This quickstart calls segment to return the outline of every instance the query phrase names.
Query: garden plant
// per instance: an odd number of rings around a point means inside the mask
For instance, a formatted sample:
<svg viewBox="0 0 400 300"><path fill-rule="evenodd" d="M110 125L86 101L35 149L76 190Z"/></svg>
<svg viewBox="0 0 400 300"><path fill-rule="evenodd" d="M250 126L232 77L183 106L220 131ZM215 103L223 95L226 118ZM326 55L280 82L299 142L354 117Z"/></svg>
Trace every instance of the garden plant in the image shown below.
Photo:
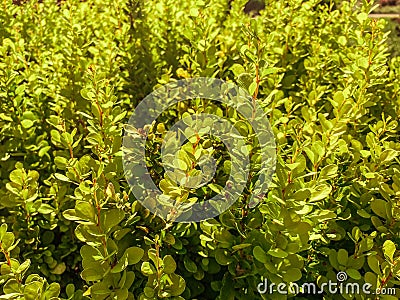
<svg viewBox="0 0 400 300"><path fill-rule="evenodd" d="M0 8L0 299L100 299L218 299L223 300L246 299L400 299L400 269L400 57L389 53L387 20L368 18L376 7L373 1L266 0L264 9L255 14L245 13L245 0L66 0L20 1L2 0ZM176 222L153 213L134 194L124 171L124 134L130 130L142 135L141 129L127 126L131 114L146 96L167 84L199 77L223 80L244 89L265 114L272 130L276 159L273 169L262 170L261 141L254 132L248 119L231 107L217 102L195 99L179 102L166 109L144 133L147 171L164 196L186 203L206 200L221 193L234 166L226 146L219 139L207 134L190 138L170 163L183 174L201 174L196 164L203 155L212 156L216 166L214 177L198 189L175 184L162 161L160 152L164 142L169 140L168 131L179 120L202 113L214 114L229 121L246 141L239 150L248 155L250 171L246 186L234 204L218 216L196 222ZM331 293L327 290L320 294L260 292L260 284L266 280L276 285L314 283L318 288L332 280L371 285L370 292ZM273 176L269 186L258 193L257 203L253 203L256 183L267 171Z"/></svg>

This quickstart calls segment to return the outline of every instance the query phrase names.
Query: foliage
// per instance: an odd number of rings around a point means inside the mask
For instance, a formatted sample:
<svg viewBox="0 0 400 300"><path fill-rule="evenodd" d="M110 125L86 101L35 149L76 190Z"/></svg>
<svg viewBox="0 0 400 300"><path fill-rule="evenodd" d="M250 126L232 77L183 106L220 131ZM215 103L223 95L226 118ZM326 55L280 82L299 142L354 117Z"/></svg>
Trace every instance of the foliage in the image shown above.
<svg viewBox="0 0 400 300"><path fill-rule="evenodd" d="M265 278L272 282L323 283L335 279L338 271L345 271L353 282L373 284L373 288L396 287L397 296L382 295L379 299L398 299L400 249L400 164L399 159L400 57L389 58L385 21L367 18L373 4L365 0L360 8L353 0L334 5L327 1L312 0L268 1L258 17L253 18L242 11L246 1L174 1L170 0L122 1L95 0L31 1L18 6L4 0L0 12L0 193L1 299L284 299L301 295L259 294L256 286ZM253 207L247 202L251 195L251 183L231 209L216 218L197 223L172 223L153 215L132 196L123 174L121 145L124 125L136 104L158 86L173 80L200 76L218 78L235 82L248 91L267 113L276 139L278 160L272 185L259 205ZM177 195L161 165L158 151L166 130L184 115L209 111L223 114L228 110L215 104L195 102L180 103L164 113L157 121L147 139L148 164L154 179L164 193ZM205 138L189 143L193 150L209 151L218 162L228 161L223 145L216 139ZM224 165L220 164L218 180L202 189L179 192L180 196L203 199L219 192L219 186L226 183ZM352 299L353 295L324 294L324 299ZM355 299L372 299L369 295L359 294Z"/></svg>

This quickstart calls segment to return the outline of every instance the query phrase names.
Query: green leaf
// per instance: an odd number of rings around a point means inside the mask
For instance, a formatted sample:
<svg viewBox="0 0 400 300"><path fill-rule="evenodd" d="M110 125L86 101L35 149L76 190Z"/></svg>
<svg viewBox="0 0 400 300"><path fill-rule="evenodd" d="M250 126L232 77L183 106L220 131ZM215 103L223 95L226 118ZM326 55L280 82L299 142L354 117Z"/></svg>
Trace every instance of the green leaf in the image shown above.
<svg viewBox="0 0 400 300"><path fill-rule="evenodd" d="M21 291L20 290L20 286L16 279L12 278L13 279L10 279L4 284L3 289L4 294L9 294L18 293L18 295Z"/></svg>
<svg viewBox="0 0 400 300"><path fill-rule="evenodd" d="M97 260L96 257L99 257L99 260L101 260L104 258L101 252L96 248L92 246L87 245L83 245L80 250L80 254L84 262L94 262Z"/></svg>
<svg viewBox="0 0 400 300"><path fill-rule="evenodd" d="M398 151L391 149L387 149L383 151L380 156L380 162L383 164L390 162L395 158L398 156Z"/></svg>
<svg viewBox="0 0 400 300"><path fill-rule="evenodd" d="M51 205L47 204L41 204L40 208L38 210L39 213L44 214L49 214L55 212L55 207L54 209Z"/></svg>
<svg viewBox="0 0 400 300"><path fill-rule="evenodd" d="M31 263L31 260L29 259L28 258L25 262L20 265L16 271L17 274L21 274L23 275L29 267Z"/></svg>
<svg viewBox="0 0 400 300"><path fill-rule="evenodd" d="M136 264L141 260L144 254L144 250L142 248L136 247L130 247L126 249L124 255L127 255L128 259L128 263L129 265Z"/></svg>
<svg viewBox="0 0 400 300"><path fill-rule="evenodd" d="M362 12L357 15L357 19L361 24L368 19L368 14L364 12Z"/></svg>
<svg viewBox="0 0 400 300"><path fill-rule="evenodd" d="M51 148L51 146L44 146L46 147L42 147L38 152L39 157L43 157Z"/></svg>
<svg viewBox="0 0 400 300"><path fill-rule="evenodd" d="M89 225L90 224L84 224L82 223L77 226L74 231L76 236L80 241L85 242L92 241L96 239L96 237L100 235L97 228L93 223ZM89 226L92 225L94 226Z"/></svg>
<svg viewBox="0 0 400 300"><path fill-rule="evenodd" d="M244 68L241 64L233 64L230 68L230 69L237 78L240 74L245 73L245 69Z"/></svg>
<svg viewBox="0 0 400 300"><path fill-rule="evenodd" d="M367 257L367 259L368 265L374 273L378 275L382 274L380 267L380 264L378 259L376 255L371 255Z"/></svg>
<svg viewBox="0 0 400 300"><path fill-rule="evenodd" d="M326 184L321 184L317 186L316 186L314 190L312 191L310 199L311 202L319 201L324 199L328 198L332 190L332 188L330 185Z"/></svg>
<svg viewBox="0 0 400 300"><path fill-rule="evenodd" d="M66 176L62 174L58 173L54 173L55 178L61 181L68 182L72 181Z"/></svg>
<svg viewBox="0 0 400 300"><path fill-rule="evenodd" d="M279 248L274 248L276 249L272 249L267 252L270 255L274 257L280 258L284 258L288 256L288 253L283 250Z"/></svg>
<svg viewBox="0 0 400 300"><path fill-rule="evenodd" d="M25 178L24 171L21 169L15 169L17 170L13 170L10 174L9 177L11 181L21 186L23 186Z"/></svg>
<svg viewBox="0 0 400 300"><path fill-rule="evenodd" d="M177 296L181 295L184 291L186 287L186 284L184 279L180 276L176 274L166 274L166 276L170 276L170 278L172 282L172 284L169 289L167 289L165 290L171 294L171 296Z"/></svg>
<svg viewBox="0 0 400 300"><path fill-rule="evenodd" d="M307 199L311 196L311 192L310 189L301 189L297 191L290 197L292 198L299 201L303 201Z"/></svg>
<svg viewBox="0 0 400 300"><path fill-rule="evenodd" d="M174 162L173 161L175 167L181 170L186 171L188 168L188 166L184 160L180 159L175 159Z"/></svg>
<svg viewBox="0 0 400 300"><path fill-rule="evenodd" d="M264 250L259 246L255 246L253 250L253 254L255 258L259 261L263 263L267 263L268 262L268 258Z"/></svg>
<svg viewBox="0 0 400 300"><path fill-rule="evenodd" d="M365 69L367 69L369 66L369 59L366 57L362 57L357 60L357 64L360 68Z"/></svg>
<svg viewBox="0 0 400 300"><path fill-rule="evenodd" d="M155 294L155 290L154 289L149 287L145 287L143 291L144 291L145 296L151 299L152 298L153 298Z"/></svg>
<svg viewBox="0 0 400 300"><path fill-rule="evenodd" d="M359 209L358 211L357 209L357 214L361 216L363 218L365 218L370 219L371 217L372 216L363 209Z"/></svg>
<svg viewBox="0 0 400 300"><path fill-rule="evenodd" d="M233 262L233 259L231 255L229 255L227 250L221 249L217 249L215 252L215 260L216 260L218 264L223 265L228 265Z"/></svg>
<svg viewBox="0 0 400 300"><path fill-rule="evenodd" d="M86 281L97 281L102 279L103 277L103 271L102 269L92 268L86 268L88 269L84 269L81 274L82 279Z"/></svg>
<svg viewBox="0 0 400 300"><path fill-rule="evenodd" d="M127 255L124 254L118 261L116 265L111 269L111 273L118 273L123 271L128 265L128 259Z"/></svg>
<svg viewBox="0 0 400 300"><path fill-rule="evenodd" d="M82 219L79 217L77 217L75 209L69 209L65 210L62 214L65 219L72 221L79 221Z"/></svg>
<svg viewBox="0 0 400 300"><path fill-rule="evenodd" d="M59 296L60 292L60 284L55 282L52 282L47 288L44 294L46 299L52 299Z"/></svg>
<svg viewBox="0 0 400 300"><path fill-rule="evenodd" d="M95 223L96 221L96 214L95 209L92 204L86 201L77 201L76 203L75 210L76 216L81 219L84 220L90 221Z"/></svg>
<svg viewBox="0 0 400 300"><path fill-rule="evenodd" d="M103 229L107 232L109 232L113 227L117 225L124 219L125 215L124 211L120 209L109 209L111 210L106 210L102 211L101 218L101 222Z"/></svg>
<svg viewBox="0 0 400 300"><path fill-rule="evenodd" d="M9 116L3 113L0 113L0 119L1 119L5 121L13 122L13 119Z"/></svg>
<svg viewBox="0 0 400 300"><path fill-rule="evenodd" d="M90 101L95 98L95 94L91 91L88 89L84 89L86 88L82 89L81 89L80 93L83 98Z"/></svg>
<svg viewBox="0 0 400 300"><path fill-rule="evenodd" d="M71 298L73 295L75 291L75 287L74 284L70 283L71 284L67 284L66 289L66 293L68 298Z"/></svg>
<svg viewBox="0 0 400 300"><path fill-rule="evenodd" d="M62 170L65 170L68 164L68 160L65 158L60 156L56 156L58 157L55 157L54 162L57 167L58 168Z"/></svg>
<svg viewBox="0 0 400 300"><path fill-rule="evenodd" d="M5 232L1 240L2 246L2 248L8 251L10 247L14 244L15 238L14 234L10 232Z"/></svg>
<svg viewBox="0 0 400 300"><path fill-rule="evenodd" d="M132 230L131 228L122 228L124 229L117 230L113 232L113 235L116 240L120 240L129 233L133 231Z"/></svg>
<svg viewBox="0 0 400 300"><path fill-rule="evenodd" d="M332 165L325 166L321 171L319 176L319 180L326 180L334 177L337 176L338 166L336 165L330 164Z"/></svg>
<svg viewBox="0 0 400 300"><path fill-rule="evenodd" d="M346 272L348 276L352 278L352 279L357 280L361 279L362 277L359 271L354 269L347 269Z"/></svg>
<svg viewBox="0 0 400 300"><path fill-rule="evenodd" d="M335 106L341 106L345 99L345 97L342 91L338 91L334 94L333 99L333 100L335 104Z"/></svg>
<svg viewBox="0 0 400 300"><path fill-rule="evenodd" d="M250 247L253 244L245 243L243 244L235 245L231 248L235 251L236 251Z"/></svg>
<svg viewBox="0 0 400 300"><path fill-rule="evenodd" d="M21 124L23 128L27 129L33 126L34 122L33 121L28 119L25 119L21 121Z"/></svg>
<svg viewBox="0 0 400 300"><path fill-rule="evenodd" d="M122 288L114 290L114 295L115 299L119 299L124 300L128 299L128 295L129 295L128 289L124 288Z"/></svg>
<svg viewBox="0 0 400 300"><path fill-rule="evenodd" d="M141 270L144 275L149 276L155 274L156 274L156 270L153 265L149 262L143 262L141 266Z"/></svg>
<svg viewBox="0 0 400 300"><path fill-rule="evenodd" d="M6 223L2 223L4 224L1 224L0 229L0 242L3 238L3 237L7 231L7 227L8 227Z"/></svg>
<svg viewBox="0 0 400 300"><path fill-rule="evenodd" d="M386 201L379 199L374 199L371 203L371 208L374 213L380 217L384 218L385 219L387 218L386 209Z"/></svg>
<svg viewBox="0 0 400 300"><path fill-rule="evenodd" d="M342 265L343 266L347 266L348 258L348 252L344 249L339 249L339 250L337 254L337 259L338 263Z"/></svg>
<svg viewBox="0 0 400 300"><path fill-rule="evenodd" d="M221 185L211 183L211 184L206 185L213 191L218 194L221 193L221 192L223 188L224 187L219 186Z"/></svg>
<svg viewBox="0 0 400 300"><path fill-rule="evenodd" d="M164 270L163 268L164 273L169 274L171 274L175 272L177 266L175 261L171 255L166 255L163 259L163 264Z"/></svg>
<svg viewBox="0 0 400 300"><path fill-rule="evenodd" d="M66 264L63 262L61 262L57 264L56 267L49 271L53 274L60 275L64 273L66 269Z"/></svg>
<svg viewBox="0 0 400 300"><path fill-rule="evenodd" d="M340 36L338 39L338 43L342 46L346 46L347 42L347 40L345 36Z"/></svg>
<svg viewBox="0 0 400 300"><path fill-rule="evenodd" d="M190 16L193 17L198 17L199 13L199 10L196 8L194 7L190 9Z"/></svg>
<svg viewBox="0 0 400 300"><path fill-rule="evenodd" d="M235 286L235 282L233 281L230 273L225 273L225 274L222 281L222 286L220 289L220 296L219 294L220 299L229 300L235 300L235 293L236 295Z"/></svg>
<svg viewBox="0 0 400 300"><path fill-rule="evenodd" d="M396 245L390 240L386 240L383 245L383 250L385 257L389 259L392 263L393 261L393 257L396 250Z"/></svg>
<svg viewBox="0 0 400 300"><path fill-rule="evenodd" d="M195 263L187 256L184 256L184 265L187 271L191 272L192 273L196 273L197 271L197 267Z"/></svg>
<svg viewBox="0 0 400 300"><path fill-rule="evenodd" d="M300 269L296 268L291 268L285 272L283 276L283 280L286 282L295 282L301 279L302 278L302 274Z"/></svg>
<svg viewBox="0 0 400 300"><path fill-rule="evenodd" d="M27 284L25 285L24 290L24 299L29 300L35 300L40 299L41 292L43 288L43 283L38 281L34 281Z"/></svg>

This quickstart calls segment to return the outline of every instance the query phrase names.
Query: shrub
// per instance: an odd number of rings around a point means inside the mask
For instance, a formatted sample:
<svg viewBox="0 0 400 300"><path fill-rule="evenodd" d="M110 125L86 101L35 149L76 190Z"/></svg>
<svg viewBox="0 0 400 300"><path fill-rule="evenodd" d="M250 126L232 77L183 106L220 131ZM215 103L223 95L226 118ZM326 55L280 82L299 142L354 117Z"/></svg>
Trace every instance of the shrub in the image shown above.
<svg viewBox="0 0 400 300"><path fill-rule="evenodd" d="M359 7L354 0L335 5L317 0L268 1L258 17L253 18L242 12L246 1L130 1L70 0L59 2L44 0L15 5L5 0L1 11L0 78L0 206L1 285L4 299L284 299L303 295L259 294L256 286L265 279L275 284L316 282L320 286L330 280L336 281L337 272L346 272L352 282L372 284L372 288L396 288L396 295L381 295L381 299L398 299L400 223L399 108L400 58L389 59L386 42L385 21L368 19L373 4L366 1ZM123 172L121 143L124 127L134 107L148 94L161 85L174 80L201 76L218 78L235 83L247 90L268 115L275 136L277 161L273 182L258 206L251 207L252 181L233 206L218 217L197 223L173 223L154 215L133 197ZM166 195L172 192L162 184L167 181L158 149L168 128L186 113L223 110L218 104L187 102L165 112L151 129L146 143L150 173ZM220 191L215 183L189 193L201 199ZM213 145L213 156L221 161L229 160L219 140L205 140ZM369 295L325 294L323 299L370 299ZM223 172L217 184L225 183Z"/></svg>

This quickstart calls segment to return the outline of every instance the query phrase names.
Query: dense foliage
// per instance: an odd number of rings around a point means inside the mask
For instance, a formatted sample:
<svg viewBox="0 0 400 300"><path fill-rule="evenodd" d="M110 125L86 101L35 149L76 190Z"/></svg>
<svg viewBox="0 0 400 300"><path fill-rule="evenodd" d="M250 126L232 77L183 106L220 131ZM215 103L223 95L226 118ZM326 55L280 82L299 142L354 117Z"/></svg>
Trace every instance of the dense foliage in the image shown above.
<svg viewBox="0 0 400 300"><path fill-rule="evenodd" d="M259 294L256 286L266 278L271 282L323 283L335 279L338 271L345 271L352 282L369 283L378 288L398 287L400 276L400 164L399 159L400 57L389 58L385 21L367 18L373 4L366 1L358 7L356 1L268 0L259 17L253 18L243 12L246 1L103 0L29 1L20 5L4 0L0 5L0 197L1 299L285 299L302 295ZM197 223L170 223L150 213L132 195L123 173L121 147L124 124L139 101L158 86L173 80L200 76L219 78L237 83L248 91L267 113L275 135L277 150L276 172L269 190L259 205L252 208L248 201L252 183L231 209L216 218ZM215 104L181 103L160 118L148 138L148 153L152 176L166 194L177 191L166 185L166 176L159 163L158 147L167 128L184 114L219 110ZM195 147L212 148L217 161L226 161L225 150L217 140L195 141ZM374 299L375 295L343 295L326 293L314 299ZM199 198L218 192L220 181L211 186L189 192ZM395 296L381 295L379 299L399 299Z"/></svg>

